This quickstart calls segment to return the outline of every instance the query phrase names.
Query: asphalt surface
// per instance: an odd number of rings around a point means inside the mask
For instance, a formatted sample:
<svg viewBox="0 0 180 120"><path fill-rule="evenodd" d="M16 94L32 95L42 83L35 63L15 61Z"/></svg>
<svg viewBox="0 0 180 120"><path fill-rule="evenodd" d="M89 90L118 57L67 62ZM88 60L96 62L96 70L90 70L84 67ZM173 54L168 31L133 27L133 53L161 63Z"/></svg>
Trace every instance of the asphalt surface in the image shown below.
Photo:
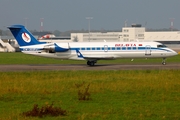
<svg viewBox="0 0 180 120"><path fill-rule="evenodd" d="M159 64L130 64L132 65L124 64L102 64L98 65L98 64L94 66L88 66L84 64L70 64L66 65L58 64L50 64L32 65L25 64L23 65L0 65L0 71L33 71L46 71L50 70L50 71L54 70L58 71L56 70L157 70L174 69L180 69L180 63L170 63L165 65Z"/></svg>

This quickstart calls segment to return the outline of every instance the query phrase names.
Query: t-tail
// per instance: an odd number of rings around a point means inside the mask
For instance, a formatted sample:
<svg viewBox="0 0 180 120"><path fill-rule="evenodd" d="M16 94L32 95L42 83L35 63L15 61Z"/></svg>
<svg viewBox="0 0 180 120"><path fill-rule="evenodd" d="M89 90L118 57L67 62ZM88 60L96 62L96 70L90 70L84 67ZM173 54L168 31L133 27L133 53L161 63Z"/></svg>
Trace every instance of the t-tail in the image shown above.
<svg viewBox="0 0 180 120"><path fill-rule="evenodd" d="M38 41L25 27L26 26L20 25L13 25L8 27L17 41L20 46L24 46L33 45L40 44L42 43Z"/></svg>

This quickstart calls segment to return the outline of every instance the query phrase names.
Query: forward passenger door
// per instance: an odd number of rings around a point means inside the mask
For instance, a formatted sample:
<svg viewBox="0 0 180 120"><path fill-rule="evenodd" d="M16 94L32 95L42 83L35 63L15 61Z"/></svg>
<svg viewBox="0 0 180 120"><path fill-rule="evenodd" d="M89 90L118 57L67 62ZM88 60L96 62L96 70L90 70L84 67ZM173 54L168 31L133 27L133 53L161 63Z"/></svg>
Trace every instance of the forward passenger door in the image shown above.
<svg viewBox="0 0 180 120"><path fill-rule="evenodd" d="M150 45L146 45L145 50L145 55L151 55L151 46Z"/></svg>

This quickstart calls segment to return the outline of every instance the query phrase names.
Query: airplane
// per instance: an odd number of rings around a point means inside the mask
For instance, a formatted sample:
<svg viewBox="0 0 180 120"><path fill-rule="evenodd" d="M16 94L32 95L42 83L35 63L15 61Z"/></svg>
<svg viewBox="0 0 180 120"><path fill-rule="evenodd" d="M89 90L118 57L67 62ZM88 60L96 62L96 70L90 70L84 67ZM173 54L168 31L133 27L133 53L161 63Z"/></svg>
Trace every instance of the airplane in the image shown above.
<svg viewBox="0 0 180 120"><path fill-rule="evenodd" d="M20 47L21 52L28 54L46 57L64 59L81 60L85 60L87 61L87 65L92 66L94 66L97 61L100 60L109 60L125 58L132 58L130 59L139 58L162 58L162 64L165 65L166 63L166 58L169 57L177 55L177 54L178 53L171 49L166 47L165 45L158 42L78 42L56 43L47 43L38 41L23 25L12 25L8 27L17 41Z"/></svg>

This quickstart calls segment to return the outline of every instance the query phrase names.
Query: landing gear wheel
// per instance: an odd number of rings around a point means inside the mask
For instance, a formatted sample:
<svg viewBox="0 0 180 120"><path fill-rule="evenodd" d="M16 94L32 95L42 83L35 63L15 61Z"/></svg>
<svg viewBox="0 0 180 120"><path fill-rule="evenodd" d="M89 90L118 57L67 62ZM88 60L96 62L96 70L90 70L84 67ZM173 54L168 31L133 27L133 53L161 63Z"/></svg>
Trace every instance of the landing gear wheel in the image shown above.
<svg viewBox="0 0 180 120"><path fill-rule="evenodd" d="M90 66L95 66L93 65L95 64L93 60L91 63L90 61Z"/></svg>
<svg viewBox="0 0 180 120"><path fill-rule="evenodd" d="M90 61L87 61L87 65L90 65Z"/></svg>
<svg viewBox="0 0 180 120"><path fill-rule="evenodd" d="M162 64L165 65L166 65L166 58L163 58Z"/></svg>
<svg viewBox="0 0 180 120"><path fill-rule="evenodd" d="M94 61L87 61L87 65L92 66L94 66L96 62Z"/></svg>

